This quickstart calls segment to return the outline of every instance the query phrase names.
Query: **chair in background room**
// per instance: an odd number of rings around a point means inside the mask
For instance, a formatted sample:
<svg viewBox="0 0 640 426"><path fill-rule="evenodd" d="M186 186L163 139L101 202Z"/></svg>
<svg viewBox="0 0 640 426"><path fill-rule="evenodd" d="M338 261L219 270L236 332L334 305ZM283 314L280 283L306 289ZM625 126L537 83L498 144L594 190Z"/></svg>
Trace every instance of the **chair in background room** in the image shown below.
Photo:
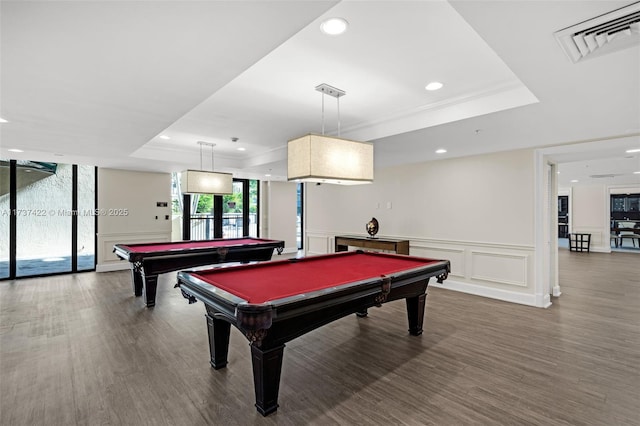
<svg viewBox="0 0 640 426"><path fill-rule="evenodd" d="M636 242L638 242L638 247L640 247L640 235L635 233L632 231L621 231L618 235L620 247L621 246L623 245L623 241L625 238L628 239L632 239L633 248L634 247L636 247Z"/></svg>
<svg viewBox="0 0 640 426"><path fill-rule="evenodd" d="M625 238L632 240L633 247L636 247L636 243L640 249L640 234L636 234L633 229L635 225L635 222L618 222L619 229L618 238L620 248L622 246ZM629 230L625 230L627 227ZM618 246L618 244L615 245Z"/></svg>
<svg viewBox="0 0 640 426"><path fill-rule="evenodd" d="M616 248L620 245L619 244L618 234L614 232L611 232L610 235L610 241L613 240Z"/></svg>

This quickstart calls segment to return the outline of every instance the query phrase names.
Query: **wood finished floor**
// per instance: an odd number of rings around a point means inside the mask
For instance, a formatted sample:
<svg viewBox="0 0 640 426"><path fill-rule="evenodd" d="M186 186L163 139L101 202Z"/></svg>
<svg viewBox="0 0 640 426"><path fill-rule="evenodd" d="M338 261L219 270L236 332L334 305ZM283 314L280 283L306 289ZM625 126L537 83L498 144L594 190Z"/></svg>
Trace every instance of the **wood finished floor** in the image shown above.
<svg viewBox="0 0 640 426"><path fill-rule="evenodd" d="M404 302L394 302L372 310L368 318L347 317L288 343L285 352L278 412L264 419L255 409L248 342L233 327L228 368L216 371L210 368L203 303L188 305L173 286L174 274L164 275L159 283L157 307L144 309L142 299L133 297L129 272L89 273L0 283L0 425L17 425L465 425L640 425L640 259L637 254L572 253L561 249L559 262L562 294L549 309L532 308L440 289L429 289L423 336L408 336Z"/></svg>

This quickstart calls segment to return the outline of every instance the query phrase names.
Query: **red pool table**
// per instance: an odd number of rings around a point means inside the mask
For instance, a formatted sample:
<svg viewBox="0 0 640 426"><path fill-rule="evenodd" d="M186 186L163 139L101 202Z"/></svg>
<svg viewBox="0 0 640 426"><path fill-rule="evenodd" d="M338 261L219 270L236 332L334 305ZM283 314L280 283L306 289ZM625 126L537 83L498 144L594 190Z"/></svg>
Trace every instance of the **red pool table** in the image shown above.
<svg viewBox="0 0 640 426"><path fill-rule="evenodd" d="M144 288L146 307L153 307L155 303L158 275L198 266L228 262L239 262L262 261L270 260L275 248L280 255L284 247L284 241L245 237L243 238L202 240L190 241L136 244L115 244L113 251L118 257L131 263L132 281L135 296L141 296Z"/></svg>
<svg viewBox="0 0 640 426"><path fill-rule="evenodd" d="M427 286L430 277L435 276L439 282L447 279L451 262L403 255L353 251L297 259L283 260L199 271L183 271L178 273L178 284L184 297L193 303L199 300L205 304L210 348L210 363L216 369L226 367L231 324L237 327L251 343L256 409L264 416L276 411L283 355L285 343L315 329L352 313L365 316L368 308L397 299L406 299L410 335L420 335L422 331Z"/></svg>

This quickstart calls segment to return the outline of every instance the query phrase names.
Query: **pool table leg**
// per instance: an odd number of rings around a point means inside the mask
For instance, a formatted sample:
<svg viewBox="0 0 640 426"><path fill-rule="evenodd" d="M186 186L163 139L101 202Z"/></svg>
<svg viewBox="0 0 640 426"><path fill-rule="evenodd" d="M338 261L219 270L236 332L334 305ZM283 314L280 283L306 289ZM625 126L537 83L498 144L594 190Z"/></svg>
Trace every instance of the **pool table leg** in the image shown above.
<svg viewBox="0 0 640 426"><path fill-rule="evenodd" d="M255 405L258 411L264 416L276 411L278 407L277 398L278 400L279 386L283 357L284 345L277 346L266 350L263 350L252 343L251 347L256 401Z"/></svg>
<svg viewBox="0 0 640 426"><path fill-rule="evenodd" d="M208 314L206 314L210 351L210 364L215 369L220 369L226 367L228 360L228 352L230 333L230 323L214 318Z"/></svg>
<svg viewBox="0 0 640 426"><path fill-rule="evenodd" d="M131 269L132 281L134 293L136 297L142 296L143 292L143 279L142 274L139 268L133 265L132 265Z"/></svg>
<svg viewBox="0 0 640 426"><path fill-rule="evenodd" d="M425 308L426 292L418 296L410 297L405 298L406 304L408 317L409 327L409 334L416 336L422 334L423 330L423 324Z"/></svg>
<svg viewBox="0 0 640 426"><path fill-rule="evenodd" d="M147 307L151 307L155 306L156 292L157 289L158 275L151 275L147 276L144 276L144 284L145 302Z"/></svg>
<svg viewBox="0 0 640 426"><path fill-rule="evenodd" d="M368 309L366 308L364 308L356 312L357 317L367 317L368 315Z"/></svg>

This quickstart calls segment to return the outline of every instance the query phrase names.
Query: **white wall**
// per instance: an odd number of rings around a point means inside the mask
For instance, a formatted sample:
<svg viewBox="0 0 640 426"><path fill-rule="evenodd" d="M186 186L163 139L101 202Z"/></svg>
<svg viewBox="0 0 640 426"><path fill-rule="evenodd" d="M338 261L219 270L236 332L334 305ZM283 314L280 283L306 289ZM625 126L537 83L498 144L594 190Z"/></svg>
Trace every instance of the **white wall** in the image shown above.
<svg viewBox="0 0 640 426"><path fill-rule="evenodd" d="M285 253L297 252L296 225L297 227L297 184L293 182L281 182L273 181L264 184L262 195L261 211L267 216L263 218L263 224L261 236L268 238L281 240L285 240Z"/></svg>
<svg viewBox="0 0 640 426"><path fill-rule="evenodd" d="M536 306L534 266L534 155L532 150L521 150L486 155L408 165L376 171L375 181L372 185L346 186L307 184L305 213L307 228L305 247L308 255L333 252L333 236L344 233L365 235L365 223L375 216L380 224L379 236L410 239L410 253L414 255L451 260L452 273L442 286L466 292Z"/></svg>
<svg viewBox="0 0 640 426"><path fill-rule="evenodd" d="M113 245L119 243L135 243L171 241L171 175L167 173L157 173L139 172L99 168L98 173L98 208L100 212L98 219L98 236L97 271L105 271L130 268L128 262L120 261L118 257L113 254ZM156 202L166 202L168 207L157 207ZM164 219L167 214L169 219Z"/></svg>
<svg viewBox="0 0 640 426"><path fill-rule="evenodd" d="M571 219L570 232L575 233L587 233L591 234L591 251L610 252L610 228L609 189L604 185L583 185L572 187L570 199L572 216Z"/></svg>

